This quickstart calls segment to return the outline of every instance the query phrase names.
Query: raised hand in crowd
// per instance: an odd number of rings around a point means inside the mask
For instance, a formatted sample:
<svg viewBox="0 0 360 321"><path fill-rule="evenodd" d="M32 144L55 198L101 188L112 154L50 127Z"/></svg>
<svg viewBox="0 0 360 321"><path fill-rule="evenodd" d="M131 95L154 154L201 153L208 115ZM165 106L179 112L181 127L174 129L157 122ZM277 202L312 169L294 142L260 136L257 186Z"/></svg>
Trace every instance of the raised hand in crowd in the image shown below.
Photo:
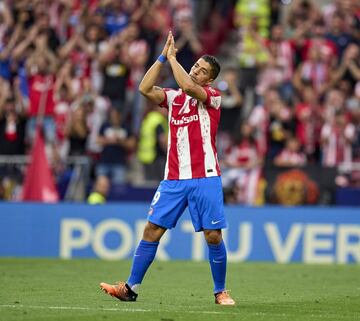
<svg viewBox="0 0 360 321"><path fill-rule="evenodd" d="M176 40L175 44L179 51L188 43L191 49L195 54L199 54L202 50L202 46L198 38L191 18L190 13L180 12L177 18L177 23Z"/></svg>
<svg viewBox="0 0 360 321"><path fill-rule="evenodd" d="M331 85L334 86L340 80L345 76L346 72L349 72L354 79L354 80L359 81L360 79L360 51L359 47L355 44L350 44L345 51L339 67L332 71Z"/></svg>
<svg viewBox="0 0 360 321"><path fill-rule="evenodd" d="M11 96L11 88L10 83L1 77L0 78L0 114L1 116L3 106L8 98Z"/></svg>

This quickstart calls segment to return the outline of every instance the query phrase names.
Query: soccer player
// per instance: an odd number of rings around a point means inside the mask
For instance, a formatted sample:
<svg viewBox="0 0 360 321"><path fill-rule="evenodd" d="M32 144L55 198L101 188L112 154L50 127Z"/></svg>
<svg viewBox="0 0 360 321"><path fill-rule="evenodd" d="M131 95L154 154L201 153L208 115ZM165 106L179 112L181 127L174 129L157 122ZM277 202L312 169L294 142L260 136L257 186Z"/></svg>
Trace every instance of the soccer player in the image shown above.
<svg viewBox="0 0 360 321"><path fill-rule="evenodd" d="M223 209L223 197L219 166L215 144L216 134L220 117L220 108L221 98L218 91L209 86L220 72L220 66L215 57L207 55L202 56L194 65L188 75L177 61L173 35L170 31L166 43L160 56L147 72L139 86L140 92L154 103L168 109L169 130L167 160L164 179L160 184L153 198L148 215L148 221L144 229L143 238L136 249L130 275L127 281L112 285L105 283L100 283L100 287L108 294L123 301L136 301L138 290L146 272L154 259L160 239L166 230L174 227L185 209L189 208L192 222L196 232L203 231L209 250L209 259L214 285L215 304L234 305L235 301L230 296L225 287L227 256L221 230L227 226ZM175 79L180 88L176 90L172 89L164 89L154 85L166 59L169 63Z"/></svg>

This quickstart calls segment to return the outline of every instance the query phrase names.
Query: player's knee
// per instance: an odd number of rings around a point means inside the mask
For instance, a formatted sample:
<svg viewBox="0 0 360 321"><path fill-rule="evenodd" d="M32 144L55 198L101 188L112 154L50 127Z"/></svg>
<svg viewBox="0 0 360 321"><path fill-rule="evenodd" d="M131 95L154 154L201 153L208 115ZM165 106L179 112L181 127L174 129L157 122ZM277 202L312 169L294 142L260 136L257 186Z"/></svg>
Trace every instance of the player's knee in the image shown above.
<svg viewBox="0 0 360 321"><path fill-rule="evenodd" d="M209 244L217 244L221 243L222 239L222 237L221 230L205 230L204 233L206 241Z"/></svg>
<svg viewBox="0 0 360 321"><path fill-rule="evenodd" d="M150 222L147 222L147 223L144 230L143 237L144 240L150 242L158 242L161 238L164 233L165 233L166 229L163 228Z"/></svg>

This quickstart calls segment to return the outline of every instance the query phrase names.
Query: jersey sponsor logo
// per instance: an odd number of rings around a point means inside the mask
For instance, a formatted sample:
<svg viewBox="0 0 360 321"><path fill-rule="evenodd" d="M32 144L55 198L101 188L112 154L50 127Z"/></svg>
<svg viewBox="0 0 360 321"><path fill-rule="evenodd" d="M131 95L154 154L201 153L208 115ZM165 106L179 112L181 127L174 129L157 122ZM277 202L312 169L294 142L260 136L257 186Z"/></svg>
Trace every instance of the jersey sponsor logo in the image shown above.
<svg viewBox="0 0 360 321"><path fill-rule="evenodd" d="M200 120L198 115L192 115L190 116L182 116L181 119L176 119L173 117L171 117L171 124L174 125L179 126L188 124L192 122Z"/></svg>

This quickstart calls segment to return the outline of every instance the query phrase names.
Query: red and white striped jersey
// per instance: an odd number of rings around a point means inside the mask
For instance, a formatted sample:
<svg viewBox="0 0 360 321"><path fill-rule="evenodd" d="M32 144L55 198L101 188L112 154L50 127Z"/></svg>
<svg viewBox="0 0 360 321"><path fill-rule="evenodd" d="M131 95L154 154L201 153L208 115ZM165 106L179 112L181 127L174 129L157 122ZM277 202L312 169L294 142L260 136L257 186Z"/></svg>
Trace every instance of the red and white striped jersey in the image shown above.
<svg viewBox="0 0 360 321"><path fill-rule="evenodd" d="M218 91L208 86L204 87L207 94L206 102L202 102L188 95L181 89L176 90L172 89L164 89L165 95L165 99L160 105L161 107L168 108L168 115L169 129L167 159L164 178L170 180L199 178L216 176L220 176L220 170L217 157L216 144L216 134L220 118L220 109L221 97Z"/></svg>

